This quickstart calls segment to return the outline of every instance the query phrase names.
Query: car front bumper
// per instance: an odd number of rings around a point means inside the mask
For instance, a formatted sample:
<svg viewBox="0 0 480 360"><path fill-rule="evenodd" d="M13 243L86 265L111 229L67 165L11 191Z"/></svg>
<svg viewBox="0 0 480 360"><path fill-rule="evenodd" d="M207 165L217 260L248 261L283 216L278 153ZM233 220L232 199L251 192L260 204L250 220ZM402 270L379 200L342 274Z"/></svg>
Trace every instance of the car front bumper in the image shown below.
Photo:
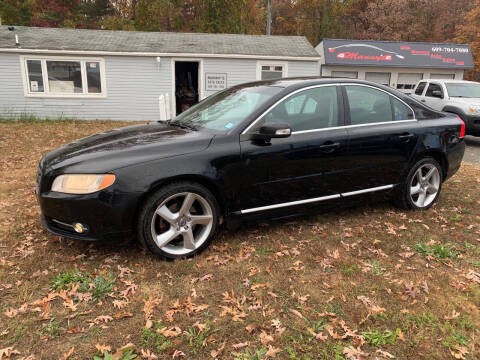
<svg viewBox="0 0 480 360"><path fill-rule="evenodd" d="M131 237L134 232L134 217L140 194L136 193L131 194L117 193L109 189L95 193L86 195L74 195L48 191L37 195L41 210L41 221L44 228L51 233L61 236L88 241L105 240L117 240ZM73 226L78 223L86 227L82 233L76 232Z"/></svg>

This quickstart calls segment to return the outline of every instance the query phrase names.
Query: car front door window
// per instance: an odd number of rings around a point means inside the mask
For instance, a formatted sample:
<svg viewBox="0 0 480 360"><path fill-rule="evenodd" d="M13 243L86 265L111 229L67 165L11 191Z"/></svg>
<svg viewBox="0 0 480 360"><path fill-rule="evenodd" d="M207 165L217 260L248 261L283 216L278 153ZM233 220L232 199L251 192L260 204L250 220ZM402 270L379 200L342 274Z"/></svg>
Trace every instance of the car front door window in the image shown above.
<svg viewBox="0 0 480 360"><path fill-rule="evenodd" d="M338 126L338 108L337 91L336 86L323 86L302 91L291 96L278 104L264 116L262 123L283 122L289 124L293 132L321 129Z"/></svg>

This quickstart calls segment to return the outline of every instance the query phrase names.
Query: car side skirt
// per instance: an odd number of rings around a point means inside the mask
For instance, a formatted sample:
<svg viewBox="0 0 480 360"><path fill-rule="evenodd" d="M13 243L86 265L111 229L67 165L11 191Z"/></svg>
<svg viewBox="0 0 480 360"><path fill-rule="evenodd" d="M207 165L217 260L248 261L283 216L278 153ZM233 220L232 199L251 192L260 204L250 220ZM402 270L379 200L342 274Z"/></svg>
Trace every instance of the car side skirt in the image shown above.
<svg viewBox="0 0 480 360"><path fill-rule="evenodd" d="M263 211L286 207L299 205L318 202L336 199L344 197L359 195L372 192L387 190L392 189L396 184L391 184L389 185L381 186L377 187L344 193L313 198L295 201L265 206L247 209L241 210L236 213L239 214L246 214Z"/></svg>

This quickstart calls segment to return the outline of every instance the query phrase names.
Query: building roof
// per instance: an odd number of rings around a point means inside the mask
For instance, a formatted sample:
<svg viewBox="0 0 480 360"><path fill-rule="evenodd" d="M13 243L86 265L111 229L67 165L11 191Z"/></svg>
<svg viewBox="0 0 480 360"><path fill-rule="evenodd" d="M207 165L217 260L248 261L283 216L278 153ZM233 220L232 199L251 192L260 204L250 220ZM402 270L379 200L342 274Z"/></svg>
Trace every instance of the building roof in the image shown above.
<svg viewBox="0 0 480 360"><path fill-rule="evenodd" d="M159 54L232 55L250 57L301 57L318 59L319 55L304 36L277 36L255 35L190 33L154 32L95 30L60 28L48 28L15 26L13 31L9 31L9 26L0 26L0 51L11 51L24 52L28 50L59 52L118 53ZM15 33L19 39L19 46L15 42Z"/></svg>
<svg viewBox="0 0 480 360"><path fill-rule="evenodd" d="M326 65L371 66L403 67L408 68L437 68L462 69L473 68L474 65L470 46L463 44L428 43L422 42L404 42L357 40L333 39L324 39L315 47L323 57L322 62Z"/></svg>

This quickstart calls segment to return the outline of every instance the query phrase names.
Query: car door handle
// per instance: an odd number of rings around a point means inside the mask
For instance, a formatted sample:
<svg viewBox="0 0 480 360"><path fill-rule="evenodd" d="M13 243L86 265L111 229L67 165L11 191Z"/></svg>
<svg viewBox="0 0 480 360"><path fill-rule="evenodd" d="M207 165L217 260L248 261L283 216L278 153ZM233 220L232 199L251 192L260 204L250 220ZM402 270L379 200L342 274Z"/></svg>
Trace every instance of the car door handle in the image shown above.
<svg viewBox="0 0 480 360"><path fill-rule="evenodd" d="M319 146L320 150L324 152L331 152L335 151L336 148L340 147L340 143L334 143L330 141L323 144L324 145Z"/></svg>
<svg viewBox="0 0 480 360"><path fill-rule="evenodd" d="M424 103L427 101L424 99L419 100Z"/></svg>
<svg viewBox="0 0 480 360"><path fill-rule="evenodd" d="M403 142L408 142L415 137L415 134L409 133L404 133L406 134L399 135L398 138L400 140Z"/></svg>

